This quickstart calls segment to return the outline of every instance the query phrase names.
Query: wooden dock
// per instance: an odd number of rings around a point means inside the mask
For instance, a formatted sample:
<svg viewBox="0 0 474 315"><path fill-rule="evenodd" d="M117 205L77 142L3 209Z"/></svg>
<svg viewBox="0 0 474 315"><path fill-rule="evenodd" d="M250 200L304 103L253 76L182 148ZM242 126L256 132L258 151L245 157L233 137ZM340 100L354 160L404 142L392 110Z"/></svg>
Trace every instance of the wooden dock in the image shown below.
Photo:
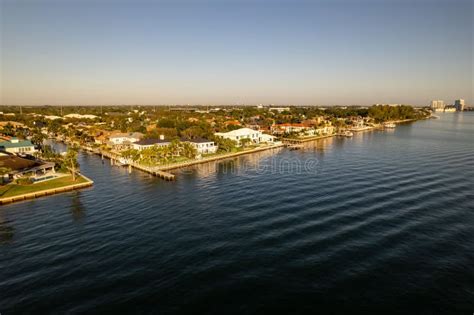
<svg viewBox="0 0 474 315"><path fill-rule="evenodd" d="M330 135L318 136L314 136L302 138L286 138L282 139L283 143L288 146L288 145L297 144L313 141L321 139L328 138L336 136L336 134L332 134Z"/></svg>

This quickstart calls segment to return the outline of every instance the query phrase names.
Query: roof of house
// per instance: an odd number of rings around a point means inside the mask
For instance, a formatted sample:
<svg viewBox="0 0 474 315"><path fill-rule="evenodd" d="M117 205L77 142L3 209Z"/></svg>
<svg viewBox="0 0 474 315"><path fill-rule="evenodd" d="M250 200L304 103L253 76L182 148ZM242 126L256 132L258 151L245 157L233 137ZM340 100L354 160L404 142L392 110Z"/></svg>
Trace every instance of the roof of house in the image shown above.
<svg viewBox="0 0 474 315"><path fill-rule="evenodd" d="M0 121L0 127L3 127L7 125L12 125L14 127L25 127L25 125L21 123L13 121Z"/></svg>
<svg viewBox="0 0 474 315"><path fill-rule="evenodd" d="M0 167L10 168L12 170L16 171L25 169L41 165L35 161L27 159L22 158L15 155L7 155L5 156L0 156Z"/></svg>
<svg viewBox="0 0 474 315"><path fill-rule="evenodd" d="M35 146L28 140L19 140L18 142L4 141L0 142L0 147L9 148L29 147Z"/></svg>
<svg viewBox="0 0 474 315"><path fill-rule="evenodd" d="M242 124L237 120L228 120L230 121L225 121L224 124L227 125L232 125L237 126Z"/></svg>
<svg viewBox="0 0 474 315"><path fill-rule="evenodd" d="M171 142L167 140L157 139L143 139L134 143L136 145L146 145L163 144L169 143Z"/></svg>
<svg viewBox="0 0 474 315"><path fill-rule="evenodd" d="M95 115L93 115L85 114L85 115L73 113L63 116L66 118L77 118L82 119L80 118L89 119L94 119L99 117Z"/></svg>
<svg viewBox="0 0 474 315"><path fill-rule="evenodd" d="M201 143L209 143L214 142L208 139L201 138L197 138L191 139L181 138L180 140L183 142Z"/></svg>
<svg viewBox="0 0 474 315"><path fill-rule="evenodd" d="M250 133L254 134L255 133L260 133L260 131L258 131L248 128L242 128L234 130L228 132L224 132L216 133L216 135L228 135L235 136L246 135Z"/></svg>
<svg viewBox="0 0 474 315"><path fill-rule="evenodd" d="M282 124L276 124L275 127L292 127L305 128L309 128L310 126L309 124L297 123L284 123Z"/></svg>
<svg viewBox="0 0 474 315"><path fill-rule="evenodd" d="M143 137L143 134L139 132L134 132L132 133L116 133L109 136L109 138L122 138L126 137L130 138L139 139Z"/></svg>

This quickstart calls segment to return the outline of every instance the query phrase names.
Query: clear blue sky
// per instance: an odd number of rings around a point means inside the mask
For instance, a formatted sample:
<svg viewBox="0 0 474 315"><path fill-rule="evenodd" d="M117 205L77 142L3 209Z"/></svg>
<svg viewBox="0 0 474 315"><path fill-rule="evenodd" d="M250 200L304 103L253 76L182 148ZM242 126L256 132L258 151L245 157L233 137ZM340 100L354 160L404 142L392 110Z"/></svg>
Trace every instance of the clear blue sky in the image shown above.
<svg viewBox="0 0 474 315"><path fill-rule="evenodd" d="M259 104L356 104L395 103L426 104L432 99L442 99L451 104L455 98L464 98L468 104L473 104L473 0L394 0L230 1L87 1L1 0L1 104Z"/></svg>

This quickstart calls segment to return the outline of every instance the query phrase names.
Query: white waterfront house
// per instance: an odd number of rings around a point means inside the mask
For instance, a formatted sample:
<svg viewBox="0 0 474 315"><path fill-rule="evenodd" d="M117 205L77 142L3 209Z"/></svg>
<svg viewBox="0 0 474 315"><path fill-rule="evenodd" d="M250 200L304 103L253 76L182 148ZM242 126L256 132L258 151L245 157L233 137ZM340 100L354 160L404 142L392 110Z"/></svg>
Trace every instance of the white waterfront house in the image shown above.
<svg viewBox="0 0 474 315"><path fill-rule="evenodd" d="M276 137L275 136L263 133L262 132L260 139L261 139L260 142L269 143L275 143L275 142Z"/></svg>
<svg viewBox="0 0 474 315"><path fill-rule="evenodd" d="M143 134L138 132L135 132L131 133L116 133L109 136L109 141L114 145L118 145L125 144L134 143L140 140L143 136Z"/></svg>
<svg viewBox="0 0 474 315"><path fill-rule="evenodd" d="M325 127L320 127L315 130L315 133L318 135L330 135L335 133L335 128L332 126L323 126Z"/></svg>
<svg viewBox="0 0 474 315"><path fill-rule="evenodd" d="M136 150L141 151L145 149L153 147L153 146L162 147L166 146L170 144L170 141L162 139L142 139L142 140L135 142L131 144L131 147Z"/></svg>
<svg viewBox="0 0 474 315"><path fill-rule="evenodd" d="M271 130L272 134L283 134L296 133L300 133L308 131L312 129L310 125L306 124L298 123L284 123L282 124L276 124L271 126Z"/></svg>
<svg viewBox="0 0 474 315"><path fill-rule="evenodd" d="M241 128L232 131L215 133L215 135L226 139L230 139L236 141L240 145L241 140L246 139L250 139L252 143L257 144L263 142L274 142L274 137L264 134L260 131L255 130L248 128Z"/></svg>

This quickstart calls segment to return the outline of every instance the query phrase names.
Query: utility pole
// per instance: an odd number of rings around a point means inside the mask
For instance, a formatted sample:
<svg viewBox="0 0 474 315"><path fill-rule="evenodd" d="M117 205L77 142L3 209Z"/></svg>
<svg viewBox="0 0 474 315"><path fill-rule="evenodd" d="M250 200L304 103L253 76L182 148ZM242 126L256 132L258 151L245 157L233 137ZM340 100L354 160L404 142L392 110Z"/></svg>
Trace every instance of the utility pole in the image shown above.
<svg viewBox="0 0 474 315"><path fill-rule="evenodd" d="M22 115L22 105L19 105L20 111L20 115Z"/></svg>

